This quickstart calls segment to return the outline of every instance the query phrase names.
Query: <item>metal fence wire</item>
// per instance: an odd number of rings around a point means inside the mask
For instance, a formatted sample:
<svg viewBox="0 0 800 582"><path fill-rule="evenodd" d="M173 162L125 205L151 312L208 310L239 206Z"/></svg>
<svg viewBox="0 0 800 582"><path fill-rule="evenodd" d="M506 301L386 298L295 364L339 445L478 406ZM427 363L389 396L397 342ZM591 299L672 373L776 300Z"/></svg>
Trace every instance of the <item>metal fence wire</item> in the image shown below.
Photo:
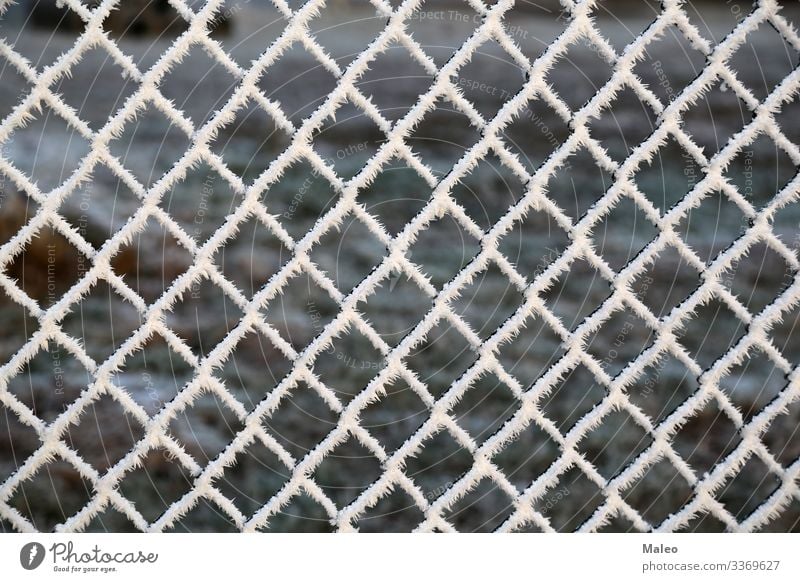
<svg viewBox="0 0 800 582"><path fill-rule="evenodd" d="M446 62L438 64L406 29L421 1L368 0L386 24L374 40L345 66L330 56L308 28L326 0L312 0L292 7L284 0L272 0L286 26L257 59L242 67L210 31L224 6L221 0L189 5L182 0L168 0L186 26L149 66L133 59L103 24L121 2L61 0L81 28L74 43L50 64L36 67L3 38L0 54L28 88L2 117L0 143L6 143L45 107L90 145L72 173L50 189L43 189L2 150L0 172L36 206L29 218L5 239L0 250L1 290L35 322L35 329L0 367L0 402L24 429L35 432L35 445L0 485L0 520L19 532L34 532L38 525L12 500L54 461L74 469L89 489L88 500L54 527L59 531L84 531L95 518L112 510L143 531L166 531L204 503L242 531L264 530L299 496L313 500L336 531L359 531L364 517L389 496L400 493L420 514L414 531L457 531L452 509L487 484L504 496L509 509L495 529L502 532L558 529L547 514L564 474L578 474L597 491L597 507L571 529L598 531L618 519L641 531L680 531L701 515L711 516L729 531L759 531L800 503L800 459L779 459L762 439L800 397L800 371L771 332L800 302L800 264L796 251L774 231L775 216L800 198L800 177L795 176L763 206L754 204L725 176L726 167L748 146L764 135L800 166L800 151L775 118L800 93L800 71L793 69L765 96L757 95L739 79L729 59L757 27L770 26L797 52L800 36L776 0L758 0L722 41L710 42L687 15L685 1L664 0L652 22L625 48L615 48L600 31L593 16L598 0L561 0L563 30L538 58L524 55L504 19L515 0L467 1L479 17L474 30ZM121 250L155 221L190 255L190 263L163 293L146 299L115 271ZM43 230L52 229L79 253L86 269L57 300L44 307L7 269ZM98 128L92 125L53 88L93 49L106 52L134 90ZM138 197L136 212L98 246L62 215L64 200L103 168ZM286 148L252 181L243 180L212 145L220 132L248 105L261 108L288 137ZM160 205L165 195L201 164L216 171L239 198L218 229L202 242ZM89 376L78 397L46 421L9 386L37 354L54 346L81 364ZM140 321L105 358L95 358L62 324L71 311L101 282L137 310ZM258 83L293 44L303 46L337 81L322 103L302 119L294 119ZM237 80L231 96L200 124L162 94L162 80L197 46ZM159 111L191 144L166 172L147 185L114 152L113 144L144 111ZM349 291L343 291L312 258L312 249L347 218L355 219L386 248L382 260ZM359 87L359 80L384 51L397 44L433 78L402 117L390 120ZM381 144L352 177L345 177L312 146L317 131L345 104L354 106L381 130ZM170 311L200 283L216 287L242 313L217 343L198 355L170 325ZM270 206L269 190L289 168L303 162L336 192L335 202L300 236L290 234ZM250 294L223 272L218 256L244 223L256 221L290 252L276 273ZM102 469L90 462L66 436L95 402L111 398L140 431L128 452ZM154 337L166 344L189 372L176 394L154 411L146 410L116 376ZM393 159L402 161L433 189L429 200L394 233L357 198ZM257 332L292 364L276 385L250 408L238 398L219 374L242 341ZM287 341L264 315L298 275L310 277L335 303L335 313L303 347ZM445 172L435 172L408 144L413 130L441 100L467 117L480 136ZM452 196L453 189L487 156L493 156L524 185L524 194L487 227L478 224ZM486 42L495 42L524 73L523 87L507 96L495 116L485 115L467 98L458 74ZM477 253L446 284L434 285L408 252L435 220L447 215L480 243ZM666 101L634 71L649 47L668 30L676 30L706 58L695 78ZM746 216L746 225L730 245L707 262L675 231L687 214L711 195L722 195ZM303 455L291 450L264 427L300 385L314 392L336 417L331 429ZM359 306L397 273L413 282L428 297L425 311L400 341L388 343ZM474 361L437 396L406 359L443 321L453 328L474 353ZM499 250L503 237L531 212L542 212L568 234L568 244L533 276L523 273ZM684 115L701 97L720 84L746 105L750 118L722 146L709 153L684 128ZM501 273L524 298L512 314L488 334L480 334L451 304L489 268ZM239 425L212 459L198 459L171 433L171 423L207 393L214 396ZM534 99L545 104L568 126L568 136L536 169L523 164L502 133ZM634 177L672 139L700 169L692 189L670 208L658 209L640 190ZM382 359L372 378L347 399L315 372L315 363L340 338L352 333L361 334ZM782 291L755 314L722 279L757 244L780 256L790 273ZM738 442L705 472L693 467L674 443L675 434L710 402L735 426ZM656 120L654 128L621 160L611 157L589 128L623 91L632 92ZM186 474L191 486L153 517L131 500L122 483L152 452L163 453ZM591 233L622 203L633 203L655 228L653 239L625 264L612 267L595 247ZM581 149L613 179L603 195L582 214L573 217L548 196L548 182ZM610 78L584 104L572 108L547 80L550 69L576 44L588 46L613 69ZM424 403L424 415L409 437L390 448L363 421L363 412L400 380ZM285 478L272 495L246 510L221 484L226 473L256 443L278 459ZM578 261L590 265L610 288L606 300L572 327L542 297ZM698 386L669 413L656 419L631 400L628 390L667 357L683 364ZM668 249L700 274L698 285L669 311L656 315L633 287ZM701 363L679 340L698 309L712 302L724 305L744 327L740 338L710 363ZM535 316L556 336L562 354L531 384L522 381L497 357L503 346L517 337ZM318 483L318 468L346 442L354 442L378 463L379 472L353 499L343 503ZM644 434L647 442L620 470L608 475L579 446L588 435L618 412L631 417L626 429ZM477 383L492 375L514 395L509 416L489 434L478 438L452 411ZM653 335L650 344L612 373L586 343L604 324L620 313L631 313ZM775 396L747 415L720 385L731 370L757 354L786 376ZM446 435L471 457L467 470L431 493L417 484L407 465L433 437ZM603 390L602 398L569 427L551 420L541 402L578 366ZM672 512L656 517L630 503L628 494L655 466L669 466L688 494ZM558 447L549 467L520 486L497 459L526 432L534 429ZM756 461L776 483L746 516L737 516L717 497L720 490Z"/></svg>

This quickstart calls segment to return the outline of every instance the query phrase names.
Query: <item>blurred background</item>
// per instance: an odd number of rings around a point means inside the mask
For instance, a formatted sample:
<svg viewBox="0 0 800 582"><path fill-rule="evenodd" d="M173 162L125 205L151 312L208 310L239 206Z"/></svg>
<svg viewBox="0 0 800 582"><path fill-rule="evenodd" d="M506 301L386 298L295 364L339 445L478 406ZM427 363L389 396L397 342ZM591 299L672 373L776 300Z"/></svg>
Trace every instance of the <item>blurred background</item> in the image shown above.
<svg viewBox="0 0 800 582"><path fill-rule="evenodd" d="M69 179L91 146L53 110L45 106L0 144L0 153L45 193ZM44 307L57 301L89 268L88 259L48 226L4 265L4 274ZM53 2L20 0L0 17L0 37L42 72L82 34L80 18ZM136 91L137 83L97 46L50 86L95 131ZM92 380L71 353L53 342L32 359L3 387L47 422L56 418ZM97 249L125 224L141 202L113 171L101 165L61 205L61 214ZM120 251L111 266L146 302L153 302L191 263L191 254L153 218L144 230ZM163 176L192 144L188 136L150 105L110 143L110 151L147 187ZM250 185L291 141L267 111L251 100L210 144L232 172ZM45 532L77 512L93 495L92 485L65 461L53 460L13 491L7 503ZM102 363L142 323L137 309L101 281L74 306L61 327ZM64 440L102 474L121 460L144 433L141 425L108 393L90 405L64 435ZM167 0L122 2L107 20L106 29L142 72L153 65L187 24ZM296 126L319 106L336 85L336 77L296 42L260 77L259 86ZM200 243L208 239L242 199L213 168L201 164L163 196L160 206ZM197 45L164 79L159 90L199 128L226 102L238 80ZM118 371L113 382L153 415L192 378L192 367L156 335ZM399 44L380 55L357 84L391 123L403 117L432 83L432 76ZM178 301L166 322L198 356L207 353L237 324L242 312L222 290L205 280ZM213 37L239 66L247 67L279 36L288 21L267 0L232 0L213 23ZM226 277L250 298L291 256L271 230L252 217L215 257ZM381 261L387 250L359 219L350 217L315 244L310 257L347 294ZM300 238L337 200L337 192L307 163L296 163L261 198L293 238ZM263 335L248 334L216 376L249 412L287 375L292 363ZM334 429L339 415L307 384L294 387L262 425L298 460ZM262 313L296 351L305 347L337 313L337 303L309 276L299 275ZM386 22L367 1L330 0L308 26L321 45L342 69L380 33ZM481 229L488 229L525 194L525 184L492 152L453 189L452 197ZM313 147L344 178L355 176L385 138L376 123L348 102L314 134ZM357 198L394 236L423 208L434 188L403 161L393 160ZM749 203L761 209L796 176L796 163L769 136L761 136L730 163L725 175ZM206 393L173 420L168 431L202 467L217 457L242 426L241 419L216 396ZM488 41L454 79L484 118L491 118L525 82L525 74L495 41ZM441 99L407 139L414 152L440 179L480 136L462 112ZM761 101L798 65L798 53L773 27L761 25L728 61L740 80ZM177 459L155 450L121 480L120 489L150 523L192 487L192 477ZM291 472L269 449L254 443L214 483L247 517L279 491ZM429 225L408 254L439 290L479 252L481 243L449 213ZM650 45L634 71L666 105L701 72L706 58L674 28ZM545 210L529 211L501 241L500 250L530 283L570 245L569 235ZM468 2L426 0L409 20L408 30L438 66L442 66L480 23ZM780 253L758 243L723 276L723 283L754 315L773 302L796 276ZM733 199L722 193L708 196L680 222L679 235L708 264L742 234L750 221ZM699 478L739 445L740 435L732 420L713 400L678 430L673 445ZM478 357L459 331L443 320L405 361L437 399ZM379 372L382 357L359 332L350 330L316 361L313 372L346 404ZM416 283L397 273L358 307L392 347L416 326L431 304ZM548 103L536 98L503 132L508 148L532 174L569 137L570 127ZM523 302L523 293L495 265L482 273L452 305L482 339L489 337ZM752 118L751 112L729 87L720 82L686 112L684 128L709 157ZM701 166L673 139L635 174L639 190L662 213L673 207L703 177ZM391 454L427 419L428 406L411 387L398 380L361 414L362 424ZM658 234L659 230L633 200L625 198L593 228L594 249L618 272ZM653 441L627 413L618 410L579 441L578 450L609 480ZM501 346L497 359L522 386L531 387L563 354L561 339L540 317L530 317L521 333ZM652 365L627 389L628 399L658 423L698 389L697 379L673 356ZM628 88L589 127L615 161L621 161L655 129L656 114ZM569 330L575 328L611 294L611 285L591 264L580 259L549 288L543 299ZM312 476L339 509L351 502L381 474L380 463L353 438L327 457ZM520 403L503 380L487 374L473 384L451 415L480 444L513 415ZM580 218L612 184L613 178L583 149L572 155L548 184L548 196L573 220ZM430 438L405 470L431 502L443 493L472 465L472 455L445 430ZM706 369L747 331L726 303L714 298L690 317L679 342ZM633 285L639 297L658 317L666 314L699 286L703 275L668 247ZM765 353L753 351L721 381L721 388L748 421L779 394L788 380ZM546 80L571 109L577 110L610 78L613 68L582 40L559 58ZM693 488L669 462L659 462L622 496L655 526L689 502ZM558 531L576 530L604 500L600 487L574 467L536 505ZM613 315L587 342L587 350L615 376L654 339L638 316L624 310ZM557 2L518 2L505 18L509 34L530 60L540 56L569 23ZM563 434L602 400L607 391L582 364L570 372L538 403ZM559 446L533 423L493 459L521 492L558 459ZM511 498L488 480L447 511L445 517L460 531L493 531L514 511ZM729 512L741 522L780 486L780 478L755 456L716 495ZM619 53L651 23L661 7L657 1L598 1L595 24ZM36 432L0 402L0 484L13 475L40 443ZM752 2L689 1L685 11L710 43L720 42L752 9ZM411 531L424 517L408 495L396 489L357 521L360 531ZM0 295L0 362L7 362L38 328L38 321L3 291ZM303 493L267 522L267 531L327 531L333 528L324 507ZM38 210L37 202L0 171L0 244L5 244ZM781 413L762 438L778 463L788 467L800 457L800 402ZM233 531L236 524L218 507L205 499L171 528L176 531ZM0 116L6 117L32 89L29 79L0 54ZM771 331L771 341L792 365L800 363L800 306L795 305ZM796 199L774 215L773 230L796 255L800 244L800 202ZM800 146L800 97L794 95L775 116L784 135ZM111 506L94 518L86 531L127 531L136 527ZM800 530L800 499L795 499L767 530ZM689 532L725 529L715 516L700 514L688 525ZM800 4L786 0L781 13L796 26L800 23ZM633 525L620 517L604 529L625 532ZM0 517L0 531L14 530Z"/></svg>

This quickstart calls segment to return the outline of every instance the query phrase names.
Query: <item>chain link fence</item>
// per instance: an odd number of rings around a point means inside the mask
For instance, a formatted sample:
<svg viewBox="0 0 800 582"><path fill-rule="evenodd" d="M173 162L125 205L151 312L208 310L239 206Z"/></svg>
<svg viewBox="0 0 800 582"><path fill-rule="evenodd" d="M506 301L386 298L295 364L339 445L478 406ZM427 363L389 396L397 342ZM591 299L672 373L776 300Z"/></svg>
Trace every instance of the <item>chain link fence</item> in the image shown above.
<svg viewBox="0 0 800 582"><path fill-rule="evenodd" d="M705 4L680 1L443 2L221 1L20 3L0 0L0 190L0 318L0 528L9 531L796 531L800 523L800 278L798 6L773 0Z"/></svg>

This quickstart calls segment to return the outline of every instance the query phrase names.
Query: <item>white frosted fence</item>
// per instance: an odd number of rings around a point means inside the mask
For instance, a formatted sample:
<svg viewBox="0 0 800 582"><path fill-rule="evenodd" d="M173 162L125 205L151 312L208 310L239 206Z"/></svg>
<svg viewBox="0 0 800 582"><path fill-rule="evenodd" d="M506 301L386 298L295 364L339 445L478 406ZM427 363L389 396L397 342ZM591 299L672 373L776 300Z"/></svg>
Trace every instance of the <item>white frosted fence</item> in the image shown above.
<svg viewBox="0 0 800 582"><path fill-rule="evenodd" d="M446 62L438 65L406 29L423 8L418 1L369 0L386 24L372 43L345 66L328 55L307 26L326 3L314 0L292 8L282 0L273 3L287 24L277 38L245 69L210 32L223 3L216 0L189 6L181 0L168 1L188 26L149 67L134 61L103 27L119 1L105 0L91 7L77 0L62 2L85 24L74 44L50 65L37 68L2 39L0 54L31 87L1 120L0 143L4 143L43 107L49 108L90 145L72 173L51 189L42 189L2 151L0 171L36 204L35 213L2 244L0 286L39 325L0 368L0 403L37 436L36 448L0 486L0 517L19 532L35 531L35 524L9 502L21 488L56 458L72 467L91 486L90 499L55 529L82 532L97 515L112 507L141 531L166 531L201 503L210 503L242 531L262 530L299 494L316 501L339 532L359 529L359 519L393 492L402 491L423 515L416 531L455 531L447 512L483 483L507 495L511 509L497 531L554 530L545 510L562 499L558 481L567 471L579 471L599 490L603 500L578 529L593 532L618 518L640 531L677 531L701 513L713 516L729 531L759 531L800 502L800 460L782 464L762 441L763 435L800 395L799 363L786 357L769 332L800 303L799 255L773 229L774 215L799 200L800 180L796 175L763 206L755 206L724 174L731 161L761 136L768 136L798 167L800 150L784 133L774 117L800 93L800 73L795 67L761 100L739 80L727 61L756 28L770 26L797 52L800 37L775 0L759 0L720 43L709 42L687 16L684 1L664 0L657 16L635 40L618 52L599 31L591 14L601 2L562 0L564 31L533 61L521 51L503 18L515 2L468 2L478 16L475 29ZM135 88L99 128L90 125L51 88L92 48L105 51ZM40 350L56 345L89 371L86 389L55 418L45 421L7 387ZM80 253L84 271L62 296L45 308L4 271L43 229L54 229ZM61 214L63 201L103 166L139 198L137 211L97 248ZM145 299L113 268L120 252L154 220L192 257L187 269L153 300ZM141 321L106 358L96 359L61 326L65 316L101 281L137 310ZM262 109L289 138L287 147L251 182L245 182L212 147L217 135L249 102ZM145 185L113 151L112 145L136 116L151 108L166 116L191 144L164 175ZM219 228L201 242L159 204L172 188L201 163L215 170L239 198ZM300 44L337 80L322 104L297 121L259 88L259 81L290 46ZM199 125L162 94L161 82L198 45L237 81L231 97ZM64 436L94 402L110 396L142 429L128 453L102 472L85 460ZM372 62L392 45L400 45L434 80L402 117L390 121L357 86ZM385 248L385 257L351 290L343 292L311 258L312 249L346 218L356 217ZM192 372L175 397L148 411L114 379L130 358L158 335ZM256 221L289 250L289 259L255 293L245 293L223 272L217 254L247 221ZM292 365L276 386L250 409L235 397L218 373L245 337L254 332L265 336ZM331 185L338 198L302 236L291 236L270 206L268 192L290 166L303 162ZM311 145L316 133L346 102L357 107L386 138L353 176L346 179ZM358 195L393 160L401 160L432 188L431 199L395 234L359 202ZM169 324L174 303L208 281L243 313L220 340L199 356ZM336 315L316 328L313 340L300 348L285 339L263 315L299 273L312 279L336 304ZM336 415L335 426L306 455L294 455L263 426L301 382L315 392ZM463 114L478 131L479 139L444 173L435 171L408 144L409 135L441 99ZM436 287L409 257L409 249L435 220L447 214L480 243L479 251L448 283ZM457 184L491 154L524 185L524 195L487 228L480 226L451 195ZM648 49L667 29L677 30L706 60L695 80L663 101L633 71ZM675 231L684 216L714 192L723 194L746 216L747 225L733 243L706 263ZM476 360L438 398L405 361L441 321L450 324L470 346ZM154 450L165 454L190 474L192 487L152 520L122 493L119 484ZM203 394L213 394L242 426L208 463L194 457L168 430L173 420ZM675 433L708 402L715 403L741 436L737 445L706 473L697 472L672 445ZM359 305L396 274L409 278L427 297L427 310L395 346L387 342L362 312ZM525 73L521 89L506 96L496 116L483 116L463 91L481 87L458 76L479 48L491 40ZM753 117L718 150L709 154L684 130L684 112L720 83L746 105ZM253 512L244 512L219 486L223 474L255 442L278 457L287 477L279 489ZM340 337L353 331L363 335L381 358L374 377L347 401L314 372L315 361ZM670 208L660 211L639 189L633 176L669 139L677 142L700 171L689 193ZM524 298L513 314L484 338L451 306L460 294L488 269L497 269ZM755 314L722 282L728 272L755 245L763 245L782 258L790 273L784 290ZM570 243L530 278L498 249L503 237L530 212L544 212L568 235ZM361 413L400 379L426 404L425 421L399 446L391 451L364 426ZM545 102L569 128L568 136L535 171L525 165L508 145L503 129L524 114L531 99ZM655 128L621 161L610 156L588 127L626 89L656 116ZM651 441L620 471L608 478L579 449L580 441L614 412L624 411ZM633 202L658 231L641 252L619 268L612 268L594 246L591 232L622 201ZM628 390L652 366L669 357L683 364L699 388L663 419L656 421L630 400ZM678 340L695 310L713 300L725 305L745 327L741 338L708 366L701 365ZM529 386L519 381L497 357L501 347L518 335L531 315L543 321L557 337L564 354ZM559 278L581 260L594 268L611 287L609 298L575 326L566 325L542 297ZM349 503L337 505L315 479L315 471L343 443L354 440L380 463L380 474ZM548 181L582 149L614 180L601 197L582 215L573 218L548 196ZM587 45L613 69L610 78L586 103L573 110L547 81L552 66L575 44ZM703 275L698 286L667 313L655 315L632 287L667 248ZM517 399L512 415L488 438L478 439L454 417L452 410L480 378L495 375ZM777 395L754 414L745 416L719 384L726 374L757 351L787 377ZM625 497L647 471L662 461L671 464L692 491L688 500L662 520L650 523ZM616 313L633 313L653 334L653 342L612 375L586 341ZM424 491L406 471L407 464L434 435L446 433L473 458L465 474L433 491ZM497 456L532 425L558 445L558 455L546 470L520 490L496 463ZM606 391L600 402L564 431L543 412L541 402L579 365ZM756 458L780 484L742 521L736 519L715 494Z"/></svg>

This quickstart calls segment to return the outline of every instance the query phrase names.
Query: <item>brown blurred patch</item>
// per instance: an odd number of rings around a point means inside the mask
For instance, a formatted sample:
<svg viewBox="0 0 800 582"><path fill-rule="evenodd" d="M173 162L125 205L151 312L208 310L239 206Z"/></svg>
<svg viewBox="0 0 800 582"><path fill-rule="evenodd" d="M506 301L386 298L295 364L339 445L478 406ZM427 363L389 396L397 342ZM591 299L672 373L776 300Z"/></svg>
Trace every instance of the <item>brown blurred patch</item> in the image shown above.
<svg viewBox="0 0 800 582"><path fill-rule="evenodd" d="M106 30L118 36L176 36L188 29L188 24L166 0L127 0L116 5L104 22ZM62 32L81 32L85 26L78 14L66 8L61 7L53 0L39 0L30 8L31 20L34 25L51 30L58 30ZM230 16L223 13L212 21L211 32L218 34L226 34L231 30ZM100 4L100 0L89 0L85 3L94 8Z"/></svg>

